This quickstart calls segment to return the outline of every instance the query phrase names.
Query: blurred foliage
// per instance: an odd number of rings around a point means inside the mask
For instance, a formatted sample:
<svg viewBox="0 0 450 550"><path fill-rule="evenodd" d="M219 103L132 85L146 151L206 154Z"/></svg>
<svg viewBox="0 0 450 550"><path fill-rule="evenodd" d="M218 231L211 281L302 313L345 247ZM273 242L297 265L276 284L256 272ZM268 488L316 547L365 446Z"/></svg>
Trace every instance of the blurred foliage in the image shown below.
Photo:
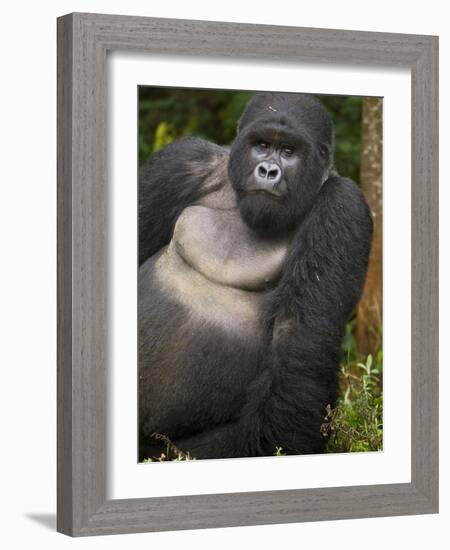
<svg viewBox="0 0 450 550"><path fill-rule="evenodd" d="M354 96L322 96L317 96L330 113L334 122L335 130L335 161L338 172L343 176L349 177L357 183L359 183L360 173L360 154L361 132L362 102L362 97Z"/></svg>
<svg viewBox="0 0 450 550"><path fill-rule="evenodd" d="M173 140L180 137L193 135L205 138L220 145L230 144L235 137L237 122L246 105L253 95L253 92L175 88L139 87L139 158L140 164L152 153Z"/></svg>
<svg viewBox="0 0 450 550"><path fill-rule="evenodd" d="M202 137L221 145L230 145L236 134L237 123L246 105L255 93L243 91L191 89L185 88L165 88L141 86L139 90L139 162L141 163L152 153L180 137L192 135ZM359 183L361 111L362 98L351 96L322 96L318 96L333 118L335 126L335 153L336 165L339 173Z"/></svg>

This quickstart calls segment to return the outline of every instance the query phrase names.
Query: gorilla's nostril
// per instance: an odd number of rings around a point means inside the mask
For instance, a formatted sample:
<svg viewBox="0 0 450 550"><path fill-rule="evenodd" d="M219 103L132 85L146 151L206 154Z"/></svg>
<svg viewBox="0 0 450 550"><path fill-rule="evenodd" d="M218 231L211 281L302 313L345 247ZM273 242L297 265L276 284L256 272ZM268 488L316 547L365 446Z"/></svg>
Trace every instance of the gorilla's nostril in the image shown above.
<svg viewBox="0 0 450 550"><path fill-rule="evenodd" d="M268 175L268 179L275 179L277 178L279 174L279 170L276 168L269 170Z"/></svg>
<svg viewBox="0 0 450 550"><path fill-rule="evenodd" d="M267 177L267 171L264 166L259 166L258 173L260 176L264 178Z"/></svg>

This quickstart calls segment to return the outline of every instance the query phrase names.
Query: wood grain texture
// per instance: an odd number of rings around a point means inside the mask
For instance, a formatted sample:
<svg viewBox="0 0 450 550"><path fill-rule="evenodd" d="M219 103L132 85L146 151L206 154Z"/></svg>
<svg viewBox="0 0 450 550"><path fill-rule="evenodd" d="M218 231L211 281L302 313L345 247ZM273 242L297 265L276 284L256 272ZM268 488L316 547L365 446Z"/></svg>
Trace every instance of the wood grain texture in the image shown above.
<svg viewBox="0 0 450 550"><path fill-rule="evenodd" d="M430 498L437 512L438 506L438 294L438 125L438 42L436 38L421 54L412 67L412 207L412 343L412 404L411 408L412 436L412 477L415 487Z"/></svg>
<svg viewBox="0 0 450 550"><path fill-rule="evenodd" d="M72 268L72 232L71 228L72 212L71 176L72 162L72 33L71 17L58 20L58 52L57 65L58 101L57 176L58 180L57 191L58 216L57 225L57 278L58 282L57 299L57 359L58 363L57 380L58 403L57 410L58 443L57 448L57 530L70 533L72 522L72 503L73 499L72 482L72 449L71 434L72 412L72 294L71 290Z"/></svg>
<svg viewBox="0 0 450 550"><path fill-rule="evenodd" d="M363 32L86 14L71 14L58 19L58 476L58 531L76 536L323 520L437 512L438 506L438 361L437 355L438 313L438 190L438 77L438 42L437 37ZM412 483L402 484L121 500L106 500L106 415L108 351L108 190L106 168L106 51L123 49L180 56L211 56L260 60L410 67L412 72Z"/></svg>

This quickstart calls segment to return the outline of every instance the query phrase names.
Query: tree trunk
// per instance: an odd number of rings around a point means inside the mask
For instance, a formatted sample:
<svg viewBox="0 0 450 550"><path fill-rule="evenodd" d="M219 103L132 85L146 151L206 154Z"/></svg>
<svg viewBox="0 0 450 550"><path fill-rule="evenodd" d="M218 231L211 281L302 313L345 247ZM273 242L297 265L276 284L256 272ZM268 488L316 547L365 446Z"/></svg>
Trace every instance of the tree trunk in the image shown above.
<svg viewBox="0 0 450 550"><path fill-rule="evenodd" d="M383 169L382 160L382 98L369 98L363 98L362 115L361 148L361 169L360 178L361 188L366 198L372 213L374 225L374 230L372 246L366 282L357 312L356 337L357 346L360 353L366 355L370 353L374 355L381 344L382 324L382 173Z"/></svg>

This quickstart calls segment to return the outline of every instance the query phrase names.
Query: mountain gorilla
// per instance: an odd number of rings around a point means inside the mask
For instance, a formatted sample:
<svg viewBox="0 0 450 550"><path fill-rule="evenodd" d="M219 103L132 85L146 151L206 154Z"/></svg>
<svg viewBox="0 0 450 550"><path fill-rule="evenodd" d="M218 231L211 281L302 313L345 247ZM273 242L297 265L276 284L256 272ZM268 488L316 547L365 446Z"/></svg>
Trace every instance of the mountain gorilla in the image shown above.
<svg viewBox="0 0 450 550"><path fill-rule="evenodd" d="M333 127L330 117L316 98L304 94L257 93L240 118L237 136L230 150L198 138L182 138L151 156L140 172L139 203L139 417L140 459L165 452L166 447L153 434L164 434L176 447L196 458L242 457L272 455L279 446L288 454L321 453L326 443L320 431L328 404L335 406L340 346L346 323L359 298L365 277L372 233L371 215L361 192L353 182L338 175L333 163Z"/></svg>

